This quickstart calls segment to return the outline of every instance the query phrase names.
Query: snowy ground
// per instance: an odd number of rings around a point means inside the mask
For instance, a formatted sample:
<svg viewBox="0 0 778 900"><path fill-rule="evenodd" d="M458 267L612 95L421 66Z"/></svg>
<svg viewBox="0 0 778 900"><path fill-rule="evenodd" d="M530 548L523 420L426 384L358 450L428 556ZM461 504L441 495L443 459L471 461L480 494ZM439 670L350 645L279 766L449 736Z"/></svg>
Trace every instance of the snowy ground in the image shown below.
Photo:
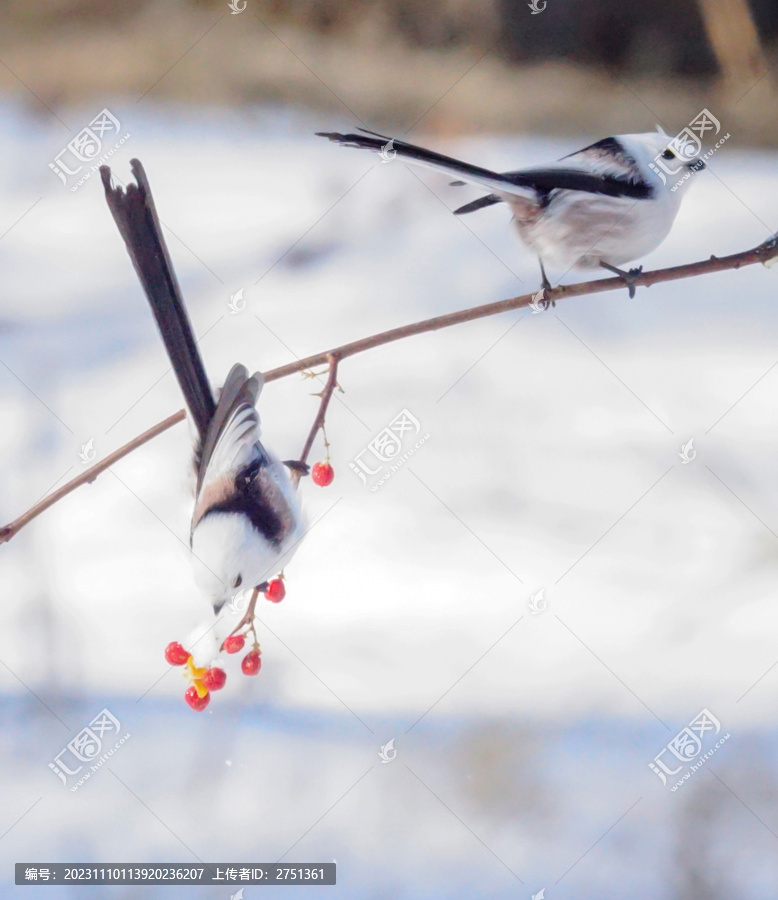
<svg viewBox="0 0 778 900"><path fill-rule="evenodd" d="M776 272L754 267L699 279L566 302L539 316L523 311L387 346L344 363L328 426L336 482L326 490L303 485L311 531L288 570L288 600L261 611L264 670L252 683L231 668L228 689L199 717L182 702L183 681L161 659L166 642L185 638L209 613L196 594L188 560L187 427L179 425L52 509L1 550L0 700L4 716L0 850L7 895L12 861L277 860L339 862L339 897L507 896L672 898L773 897L776 875L775 732L778 541ZM233 115L163 109L142 116L131 106L111 108L131 136L111 162L124 181L133 155L145 164L209 372L217 382L237 359L263 370L364 335L436 314L537 289L536 262L517 242L501 207L459 220L447 211L476 195L437 176L331 146L311 133L354 123L312 120L269 108ZM0 110L7 157L0 178L0 362L0 518L8 520L83 467L78 452L92 438L98 459L181 406L180 395L96 179L69 193L47 167L69 136L7 107ZM669 241L643 263L650 268L747 249L776 229L776 157L739 149L735 134L692 187ZM106 771L74 793L64 790L46 764L105 706L133 736ZM705 706L732 736L711 768L672 795L647 764ZM283 459L297 455L316 409L311 382L294 377L267 385L260 405L268 443ZM430 437L379 490L365 488L347 465L404 408ZM449 151L500 169L560 156L598 136L568 143L525 137L452 141ZM105 896L190 896L174 889L112 888ZM393 736L398 758L383 766L377 752ZM98 111L80 109L69 117L74 132ZM227 301L241 287L248 305L233 315ZM527 604L543 588L546 610L533 615ZM684 465L678 451L692 438L696 457Z"/></svg>

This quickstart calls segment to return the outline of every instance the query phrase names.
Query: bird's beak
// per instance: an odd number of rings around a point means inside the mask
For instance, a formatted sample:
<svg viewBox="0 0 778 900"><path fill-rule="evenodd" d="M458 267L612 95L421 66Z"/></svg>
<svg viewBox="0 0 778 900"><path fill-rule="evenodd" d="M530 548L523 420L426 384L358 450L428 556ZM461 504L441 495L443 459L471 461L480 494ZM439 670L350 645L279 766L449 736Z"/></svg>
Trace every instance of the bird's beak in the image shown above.
<svg viewBox="0 0 778 900"><path fill-rule="evenodd" d="M695 172L700 171L706 169L706 163L701 159L699 159L687 165L690 170Z"/></svg>
<svg viewBox="0 0 778 900"><path fill-rule="evenodd" d="M221 600L213 604L214 615L218 616L225 604L227 600Z"/></svg>

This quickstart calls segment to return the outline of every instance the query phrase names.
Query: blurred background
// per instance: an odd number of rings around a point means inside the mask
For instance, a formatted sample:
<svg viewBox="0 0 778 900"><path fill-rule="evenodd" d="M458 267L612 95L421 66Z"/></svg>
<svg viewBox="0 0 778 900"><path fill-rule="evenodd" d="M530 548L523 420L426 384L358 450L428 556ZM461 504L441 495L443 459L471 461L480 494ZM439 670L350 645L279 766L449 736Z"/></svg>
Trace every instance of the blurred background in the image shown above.
<svg viewBox="0 0 778 900"><path fill-rule="evenodd" d="M179 424L49 510L0 548L0 882L3 896L82 897L85 889L13 884L14 862L338 862L337 887L297 887L304 896L622 898L664 900L773 899L778 878L777 742L778 370L776 272L755 266L712 276L567 301L540 315L528 309L388 345L344 362L326 426L336 481L327 489L301 485L310 531L288 569L285 602L260 605L261 674L250 680L229 657L227 686L200 715L185 706L183 678L163 661L164 646L212 625L207 602L197 596L188 556L190 434ZM417 319L538 290L537 266L500 206L459 220L450 211L478 194L439 175L326 144L314 131L377 128L488 167L507 170L560 157L611 133L683 128L706 108L729 136L691 186L669 239L642 263L653 269L748 249L778 229L775 79L778 9L766 0L476 2L472 0L349 2L19 2L0 2L0 422L0 518L4 523L181 406L181 396L92 167L106 161L124 183L132 156L143 160L209 374L219 384L235 360L263 370ZM260 407L268 444L283 459L298 455L316 411L318 383L296 375L267 385ZM105 708L129 737L88 781L60 780L50 765ZM362 483L349 466L404 409L420 424L389 478ZM706 708L721 728L703 735L700 756L729 736L676 791L649 767L658 755L672 769L683 764L663 749ZM105 897L190 897L186 887L100 887ZM197 888L197 896L228 899L240 885ZM245 900L287 889L244 887ZM556 271L551 278L571 284L588 275Z"/></svg>

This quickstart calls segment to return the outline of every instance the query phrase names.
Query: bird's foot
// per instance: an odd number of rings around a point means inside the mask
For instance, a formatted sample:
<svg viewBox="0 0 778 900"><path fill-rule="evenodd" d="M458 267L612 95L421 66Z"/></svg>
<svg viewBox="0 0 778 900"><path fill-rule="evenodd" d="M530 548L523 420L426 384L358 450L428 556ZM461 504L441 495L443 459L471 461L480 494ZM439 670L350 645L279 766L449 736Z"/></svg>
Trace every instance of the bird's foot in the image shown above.
<svg viewBox="0 0 778 900"><path fill-rule="evenodd" d="M534 315L542 310L545 311L551 307L556 305L555 299L552 295L552 289L550 284L546 281L538 292L533 295L530 305Z"/></svg>
<svg viewBox="0 0 778 900"><path fill-rule="evenodd" d="M538 257L542 279L541 290L533 296L531 305L535 313L541 310L548 310L550 306L556 306L555 300L552 295L553 288L547 276L542 258Z"/></svg>
<svg viewBox="0 0 778 900"><path fill-rule="evenodd" d="M600 266L608 270L621 277L625 282L627 286L630 299L634 299L637 285L636 283L637 279L643 272L643 265L636 268L632 268L626 271L601 261Z"/></svg>

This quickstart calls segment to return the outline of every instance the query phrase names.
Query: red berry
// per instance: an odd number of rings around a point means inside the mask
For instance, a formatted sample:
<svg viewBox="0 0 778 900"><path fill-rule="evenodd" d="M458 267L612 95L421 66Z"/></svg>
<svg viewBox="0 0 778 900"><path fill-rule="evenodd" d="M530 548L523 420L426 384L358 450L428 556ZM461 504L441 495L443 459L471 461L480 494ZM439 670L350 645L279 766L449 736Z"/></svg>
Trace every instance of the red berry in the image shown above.
<svg viewBox="0 0 778 900"><path fill-rule="evenodd" d="M178 642L170 642L165 649L165 658L168 663L175 666L184 665L190 657L191 654Z"/></svg>
<svg viewBox="0 0 778 900"><path fill-rule="evenodd" d="M318 462L313 466L311 474L313 480L316 485L323 487L330 485L334 479L334 471L331 465L326 462Z"/></svg>
<svg viewBox="0 0 778 900"><path fill-rule="evenodd" d="M259 650L251 650L244 658L241 664L241 668L244 674L251 676L258 674L261 667L261 662Z"/></svg>
<svg viewBox="0 0 778 900"><path fill-rule="evenodd" d="M202 698L198 695L197 690L194 685L188 688L184 696L187 703L194 711L203 711L208 705L210 701L210 693L206 693Z"/></svg>
<svg viewBox="0 0 778 900"><path fill-rule="evenodd" d="M277 578L270 581L265 592L266 599L275 603L281 602L285 597L286 592L283 579Z"/></svg>
<svg viewBox="0 0 778 900"><path fill-rule="evenodd" d="M232 654L239 652L243 649L245 642L244 636L240 634L235 634L226 638L224 642L224 648L227 653Z"/></svg>
<svg viewBox="0 0 778 900"><path fill-rule="evenodd" d="M217 691L222 689L226 682L227 676L225 671L218 667L210 667L201 679L203 685L211 691Z"/></svg>

